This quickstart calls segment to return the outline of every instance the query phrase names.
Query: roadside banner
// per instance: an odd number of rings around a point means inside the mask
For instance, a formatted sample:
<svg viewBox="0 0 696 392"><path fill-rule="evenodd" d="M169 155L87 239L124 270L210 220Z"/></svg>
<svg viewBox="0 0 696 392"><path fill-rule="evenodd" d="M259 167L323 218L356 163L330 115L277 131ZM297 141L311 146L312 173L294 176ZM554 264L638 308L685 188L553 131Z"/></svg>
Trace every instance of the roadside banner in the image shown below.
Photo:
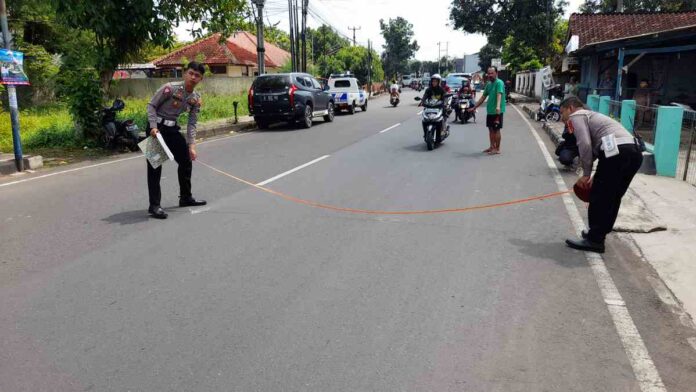
<svg viewBox="0 0 696 392"><path fill-rule="evenodd" d="M9 85L30 85L28 78L23 69L23 53L18 51L14 51L6 49L0 49L0 84Z"/></svg>

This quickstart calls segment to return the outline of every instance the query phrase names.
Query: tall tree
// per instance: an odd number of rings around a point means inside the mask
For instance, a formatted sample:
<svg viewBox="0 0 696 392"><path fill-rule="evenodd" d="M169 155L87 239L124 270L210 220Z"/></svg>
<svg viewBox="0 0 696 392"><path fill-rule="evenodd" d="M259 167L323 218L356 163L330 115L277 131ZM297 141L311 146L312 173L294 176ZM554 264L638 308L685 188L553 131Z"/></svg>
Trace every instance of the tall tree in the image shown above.
<svg viewBox="0 0 696 392"><path fill-rule="evenodd" d="M685 11L696 10L696 0L623 0L623 12L656 11ZM618 11L618 0L586 0L581 6L580 11L584 13L591 13L604 12L606 13Z"/></svg>
<svg viewBox="0 0 696 392"><path fill-rule="evenodd" d="M492 59L501 57L500 47L496 45L490 44L492 43L488 43L482 47L479 51L479 62L478 64L482 71L486 71L491 65Z"/></svg>
<svg viewBox="0 0 696 392"><path fill-rule="evenodd" d="M382 61L384 65L385 72L392 76L400 72L407 72L408 60L414 56L419 47L416 40L411 41L414 35L412 24L402 17L398 17L395 19L391 19L387 22L380 18L380 25L381 33L385 40L383 47L384 51Z"/></svg>
<svg viewBox="0 0 696 392"><path fill-rule="evenodd" d="M226 37L242 25L248 12L248 3L244 0L66 0L58 1L57 16L71 27L91 32L94 36L94 44L97 55L95 67L98 71L102 89L106 91L117 66L130 60L149 42L158 45L170 46L174 41L174 28L183 22L197 22L201 26L191 30L194 36L202 36L206 31L221 32Z"/></svg>
<svg viewBox="0 0 696 392"><path fill-rule="evenodd" d="M555 21L561 17L567 2L563 0L452 0L452 6L450 12L450 18L454 27L469 33L479 33L487 35L489 42L498 47L502 46L506 37L512 35L518 40L528 46L538 49L544 59L552 54L551 43Z"/></svg>
<svg viewBox="0 0 696 392"><path fill-rule="evenodd" d="M333 30L333 28L327 25L323 25L315 29L308 28L306 39L308 45L312 51L312 58L315 62L322 56L330 56L336 54L340 49L351 45L350 41Z"/></svg>

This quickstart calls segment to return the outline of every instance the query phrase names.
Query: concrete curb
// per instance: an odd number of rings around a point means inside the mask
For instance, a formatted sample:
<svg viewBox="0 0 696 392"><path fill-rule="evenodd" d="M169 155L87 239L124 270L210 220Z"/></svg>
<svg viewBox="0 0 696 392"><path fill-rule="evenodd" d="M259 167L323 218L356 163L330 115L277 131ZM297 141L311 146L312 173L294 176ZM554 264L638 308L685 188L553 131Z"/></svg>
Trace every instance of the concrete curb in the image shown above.
<svg viewBox="0 0 696 392"><path fill-rule="evenodd" d="M39 155L31 156L33 155L24 155L23 158L24 166L25 170L35 170L43 167L43 157ZM14 157L6 158L3 157L0 161L0 175L9 175L17 172L15 164Z"/></svg>
<svg viewBox="0 0 696 392"><path fill-rule="evenodd" d="M233 119L218 120L199 125L197 132L197 138L208 138L233 132L241 133L250 131L257 128L253 118L249 117L239 118L238 123L234 123Z"/></svg>

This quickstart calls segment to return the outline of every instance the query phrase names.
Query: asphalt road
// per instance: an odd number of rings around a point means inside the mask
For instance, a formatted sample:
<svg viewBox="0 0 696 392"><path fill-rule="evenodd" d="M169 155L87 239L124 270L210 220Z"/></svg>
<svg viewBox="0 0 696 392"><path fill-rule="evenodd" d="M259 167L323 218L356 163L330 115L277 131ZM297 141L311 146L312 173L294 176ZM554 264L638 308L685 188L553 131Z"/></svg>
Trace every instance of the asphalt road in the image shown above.
<svg viewBox="0 0 696 392"><path fill-rule="evenodd" d="M563 240L575 232L561 198L469 212L431 215L370 215L324 210L289 201L240 183L197 163L194 167L194 196L210 201L205 208L175 208L178 188L174 164L164 168L163 203L171 217L165 221L148 219L144 159L135 155L95 167L86 163L70 172L5 186L0 183L0 391L641 391L641 386L584 254L564 247ZM488 139L482 112L476 124L453 124L451 137L436 151L426 152L412 91L406 90L401 107L389 108L384 97L371 102L367 112L338 116L332 125L318 121L309 131L284 127L207 141L199 146L200 161L256 184L327 155L319 161L266 184L270 188L300 198L343 207L374 210L420 210L465 207L508 201L558 191L553 175L527 125L512 107L506 115L501 156L482 155ZM605 262L668 391L693 391L696 384L696 352L684 341L688 331L660 300L648 283L655 275L625 243L611 237Z"/></svg>

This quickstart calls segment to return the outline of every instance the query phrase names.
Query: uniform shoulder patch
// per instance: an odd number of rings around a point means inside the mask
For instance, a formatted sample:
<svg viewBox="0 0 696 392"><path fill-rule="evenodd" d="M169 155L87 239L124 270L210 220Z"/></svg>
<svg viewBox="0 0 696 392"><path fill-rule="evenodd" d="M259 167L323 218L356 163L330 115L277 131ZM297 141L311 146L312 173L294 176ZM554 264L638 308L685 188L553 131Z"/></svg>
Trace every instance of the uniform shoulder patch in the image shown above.
<svg viewBox="0 0 696 392"><path fill-rule="evenodd" d="M172 88L170 84L166 84L163 91L163 95L168 96L170 96L172 93Z"/></svg>

